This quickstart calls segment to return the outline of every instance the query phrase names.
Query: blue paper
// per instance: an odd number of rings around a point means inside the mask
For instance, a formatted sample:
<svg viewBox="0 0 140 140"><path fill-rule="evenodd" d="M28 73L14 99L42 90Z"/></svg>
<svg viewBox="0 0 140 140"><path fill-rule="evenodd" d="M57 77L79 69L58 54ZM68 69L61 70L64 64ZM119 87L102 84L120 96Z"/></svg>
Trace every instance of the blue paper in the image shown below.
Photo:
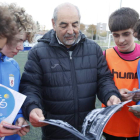
<svg viewBox="0 0 140 140"><path fill-rule="evenodd" d="M0 86L0 122L6 118L11 114L14 109L15 105L15 100L13 95L7 88L3 87Z"/></svg>

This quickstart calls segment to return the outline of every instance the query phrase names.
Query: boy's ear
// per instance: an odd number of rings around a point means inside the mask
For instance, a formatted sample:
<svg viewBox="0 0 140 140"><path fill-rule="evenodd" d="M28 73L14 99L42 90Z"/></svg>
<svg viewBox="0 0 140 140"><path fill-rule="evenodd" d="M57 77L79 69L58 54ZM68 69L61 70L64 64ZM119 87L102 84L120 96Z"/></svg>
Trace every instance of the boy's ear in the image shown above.
<svg viewBox="0 0 140 140"><path fill-rule="evenodd" d="M133 32L133 35L136 39L138 34L137 32Z"/></svg>

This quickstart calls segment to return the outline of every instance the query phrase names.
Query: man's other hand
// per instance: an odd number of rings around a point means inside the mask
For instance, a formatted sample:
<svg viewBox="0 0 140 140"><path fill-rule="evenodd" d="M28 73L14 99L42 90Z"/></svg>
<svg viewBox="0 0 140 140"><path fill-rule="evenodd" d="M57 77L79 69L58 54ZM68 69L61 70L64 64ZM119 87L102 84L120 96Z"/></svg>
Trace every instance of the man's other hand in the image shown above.
<svg viewBox="0 0 140 140"><path fill-rule="evenodd" d="M40 122L38 121L40 120L44 120L45 119L41 109L37 108L33 109L30 113L29 118L30 123L35 127L42 127L48 125L48 124Z"/></svg>
<svg viewBox="0 0 140 140"><path fill-rule="evenodd" d="M112 95L107 102L107 106L109 106L121 103L121 101L117 96L113 95Z"/></svg>

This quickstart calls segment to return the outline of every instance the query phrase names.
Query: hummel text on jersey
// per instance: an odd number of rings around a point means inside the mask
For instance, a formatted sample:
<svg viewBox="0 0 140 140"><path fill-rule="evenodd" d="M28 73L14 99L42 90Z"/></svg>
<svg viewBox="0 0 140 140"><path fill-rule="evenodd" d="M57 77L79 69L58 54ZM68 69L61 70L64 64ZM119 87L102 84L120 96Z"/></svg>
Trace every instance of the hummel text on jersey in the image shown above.
<svg viewBox="0 0 140 140"><path fill-rule="evenodd" d="M112 68L112 72L113 76L118 78L125 79L137 79L138 78L137 75L137 71L136 73L130 72L118 72L113 69Z"/></svg>

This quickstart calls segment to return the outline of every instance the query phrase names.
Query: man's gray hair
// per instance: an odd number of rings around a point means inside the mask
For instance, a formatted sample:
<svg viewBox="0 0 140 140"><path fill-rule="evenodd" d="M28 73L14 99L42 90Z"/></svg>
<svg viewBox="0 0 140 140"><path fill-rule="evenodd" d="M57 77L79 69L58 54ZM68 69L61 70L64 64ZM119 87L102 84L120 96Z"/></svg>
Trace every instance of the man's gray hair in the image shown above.
<svg viewBox="0 0 140 140"><path fill-rule="evenodd" d="M53 19L56 24L57 19L57 15L59 8L60 8L65 5L65 6L68 5L74 6L78 12L79 20L81 17L80 12L78 7L70 3L66 3L62 4L58 6L54 9L53 15Z"/></svg>

